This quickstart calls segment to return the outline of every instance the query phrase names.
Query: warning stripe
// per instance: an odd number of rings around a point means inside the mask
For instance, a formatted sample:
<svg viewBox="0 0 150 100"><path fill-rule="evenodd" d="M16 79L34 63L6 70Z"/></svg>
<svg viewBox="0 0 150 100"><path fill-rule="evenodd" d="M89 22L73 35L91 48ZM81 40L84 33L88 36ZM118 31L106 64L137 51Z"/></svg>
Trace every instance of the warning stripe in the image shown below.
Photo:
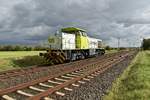
<svg viewBox="0 0 150 100"><path fill-rule="evenodd" d="M63 61L67 58L65 56L61 54L60 56Z"/></svg>
<svg viewBox="0 0 150 100"><path fill-rule="evenodd" d="M45 59L49 62L52 62L54 64L60 63L64 63L65 59L66 61L66 56L64 52L62 51L64 50L48 50L50 51L46 51L48 52L43 55Z"/></svg>

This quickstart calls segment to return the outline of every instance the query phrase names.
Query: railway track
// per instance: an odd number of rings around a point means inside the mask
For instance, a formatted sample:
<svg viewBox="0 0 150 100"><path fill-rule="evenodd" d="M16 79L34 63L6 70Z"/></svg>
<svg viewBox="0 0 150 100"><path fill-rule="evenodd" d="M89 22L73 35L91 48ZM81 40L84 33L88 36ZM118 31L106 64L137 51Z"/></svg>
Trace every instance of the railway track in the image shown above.
<svg viewBox="0 0 150 100"><path fill-rule="evenodd" d="M0 81L5 81L11 78L15 77L22 76L38 72L44 71L48 69L48 66L43 66L45 67L39 66L33 66L29 68L20 69L16 69L8 71L1 72L0 75ZM104 55L106 56L92 58L79 61L73 62L71 64L71 66L70 66L69 62L68 64L66 64L54 65L54 66L59 68L60 66L63 70L65 67L66 66L68 66L72 67L73 66L77 66L77 64L80 65L85 64L83 65L88 64L89 64L97 59L97 60L101 60L101 59L110 57L116 55L116 53L112 54L110 54Z"/></svg>
<svg viewBox="0 0 150 100"><path fill-rule="evenodd" d="M70 86L73 87L78 87L81 85L79 84L84 84L92 79L114 65L122 61L128 57L134 54L134 52L122 52L124 53L119 53L110 57L109 57L106 59L98 60L100 59L95 59L95 61L89 62L84 62L84 63L80 65L80 68L76 68L74 69L70 67L61 73L56 74L56 75L44 77L36 80L21 84L20 84L16 86L0 90L0 95L2 100L18 100L23 99L34 100L38 100L42 99L47 100L53 100L52 95L64 96L65 94L65 93L61 91L73 91L73 88L70 88ZM89 64L86 64L87 63Z"/></svg>

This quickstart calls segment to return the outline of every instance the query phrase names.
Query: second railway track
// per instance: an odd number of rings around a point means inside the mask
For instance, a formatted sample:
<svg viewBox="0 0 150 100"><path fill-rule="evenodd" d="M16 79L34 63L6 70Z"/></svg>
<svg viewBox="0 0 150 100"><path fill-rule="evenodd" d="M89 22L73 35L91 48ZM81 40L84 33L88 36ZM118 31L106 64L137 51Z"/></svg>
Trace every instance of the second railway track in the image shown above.
<svg viewBox="0 0 150 100"><path fill-rule="evenodd" d="M3 89L0 90L0 93L1 99L8 100L18 100L22 99L35 100L45 99L46 100L53 100L52 95L56 95L63 96L66 94L61 91L72 91L73 89L69 87L71 86L75 87L79 87L79 85L89 81L93 78L106 70L116 64L124 60L125 58L130 56L134 54L136 52L132 51L129 51L131 52L127 52L119 53L117 54L107 58L108 59L104 59L98 60L100 59L95 59L95 61L87 62L87 65L86 62L85 62L80 65L80 68L71 68L71 67L67 69L61 73L57 73L56 75L51 76L43 77L39 79L35 80L25 83L14 86L9 88Z"/></svg>

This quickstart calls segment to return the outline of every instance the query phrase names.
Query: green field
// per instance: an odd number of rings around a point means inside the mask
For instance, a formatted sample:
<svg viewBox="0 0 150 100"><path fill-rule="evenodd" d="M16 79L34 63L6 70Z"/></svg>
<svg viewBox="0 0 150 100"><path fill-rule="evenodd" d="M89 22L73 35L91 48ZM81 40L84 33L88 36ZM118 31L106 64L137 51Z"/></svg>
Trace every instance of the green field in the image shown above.
<svg viewBox="0 0 150 100"><path fill-rule="evenodd" d="M10 70L13 69L25 67L39 64L44 64L45 62L45 60L41 57L38 56L40 52L45 52L43 51L1 51L0 54L0 71ZM110 51L106 51L106 53L113 53L118 51L115 50L108 50Z"/></svg>
<svg viewBox="0 0 150 100"><path fill-rule="evenodd" d="M5 52L0 52L0 71L8 70L13 69L20 68L24 67L29 66L40 64L41 64L45 61L42 60L44 59L38 56L39 54L39 52L45 52L43 51L7 51Z"/></svg>
<svg viewBox="0 0 150 100"><path fill-rule="evenodd" d="M104 100L150 100L150 51L143 51L139 53L132 63L124 72L121 76L121 77L116 80L113 85L112 90L110 90L108 95L104 97Z"/></svg>
<svg viewBox="0 0 150 100"><path fill-rule="evenodd" d="M1 51L0 54L0 59L3 58L1 59L10 58L17 58L25 56L30 56L37 55L40 54L38 53L42 51L4 51L5 52Z"/></svg>

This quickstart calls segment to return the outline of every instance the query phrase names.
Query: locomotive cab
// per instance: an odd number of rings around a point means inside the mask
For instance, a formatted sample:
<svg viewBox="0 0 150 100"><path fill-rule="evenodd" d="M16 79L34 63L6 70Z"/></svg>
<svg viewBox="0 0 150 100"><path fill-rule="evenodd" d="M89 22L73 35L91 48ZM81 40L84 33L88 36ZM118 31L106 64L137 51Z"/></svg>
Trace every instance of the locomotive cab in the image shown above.
<svg viewBox="0 0 150 100"><path fill-rule="evenodd" d="M76 49L88 49L89 48L88 45L88 38L86 33L84 32L86 31L78 28L68 27L70 28L64 28L60 31L70 34L75 34L75 39Z"/></svg>

